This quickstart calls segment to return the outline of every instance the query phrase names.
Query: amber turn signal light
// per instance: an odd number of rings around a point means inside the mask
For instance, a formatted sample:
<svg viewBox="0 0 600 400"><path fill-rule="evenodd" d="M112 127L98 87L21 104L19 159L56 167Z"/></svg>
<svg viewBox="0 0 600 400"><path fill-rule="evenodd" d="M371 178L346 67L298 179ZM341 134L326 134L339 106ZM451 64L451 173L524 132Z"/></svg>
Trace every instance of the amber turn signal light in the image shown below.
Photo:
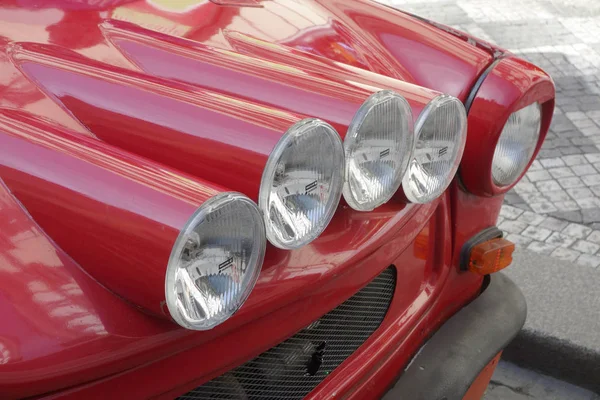
<svg viewBox="0 0 600 400"><path fill-rule="evenodd" d="M471 250L468 266L468 269L472 272L482 275L490 274L501 270L510 265L512 261L512 254L515 248L515 244L503 238L495 238L475 245Z"/></svg>

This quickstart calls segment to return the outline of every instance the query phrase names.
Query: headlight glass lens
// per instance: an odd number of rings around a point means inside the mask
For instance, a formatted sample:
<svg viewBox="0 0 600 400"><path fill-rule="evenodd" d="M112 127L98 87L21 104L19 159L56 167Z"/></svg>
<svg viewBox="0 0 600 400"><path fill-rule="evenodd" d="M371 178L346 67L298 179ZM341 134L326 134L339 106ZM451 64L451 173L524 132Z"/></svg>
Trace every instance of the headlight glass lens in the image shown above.
<svg viewBox="0 0 600 400"><path fill-rule="evenodd" d="M392 91L386 90L376 93L368 98L358 111L349 127L344 143L344 147L346 158L345 181L343 191L344 197L349 205L354 209L361 211L370 211L388 201L399 187L412 155L414 137L413 132L412 113L408 102L401 96Z"/></svg>
<svg viewBox="0 0 600 400"><path fill-rule="evenodd" d="M451 182L457 170L466 143L467 118L463 104L457 98L447 95L440 95L429 102L423 110L416 122L415 129L416 142L414 156L403 179L403 189L408 200L414 203L426 203L440 196Z"/></svg>
<svg viewBox="0 0 600 400"><path fill-rule="evenodd" d="M511 114L502 131L495 149L492 164L492 176L495 184L501 186L505 186L513 183L521 174L525 169L532 157L538 142L540 134L541 118L541 108L539 103L534 103Z"/></svg>
<svg viewBox="0 0 600 400"><path fill-rule="evenodd" d="M168 263L165 286L167 305L172 318L180 325L186 328L196 330L207 330L225 321L239 309L249 295L257 280L265 254L266 242L264 224L258 208L250 199L239 193L223 193L208 200L195 212L177 238Z"/></svg>
<svg viewBox="0 0 600 400"><path fill-rule="evenodd" d="M318 237L328 225L339 203L343 184L344 158L342 142L337 132L329 124L317 119L305 119L292 126L282 137L270 155L262 177L259 195L259 206L264 215L267 237L272 244L282 249L295 249L307 244Z"/></svg>

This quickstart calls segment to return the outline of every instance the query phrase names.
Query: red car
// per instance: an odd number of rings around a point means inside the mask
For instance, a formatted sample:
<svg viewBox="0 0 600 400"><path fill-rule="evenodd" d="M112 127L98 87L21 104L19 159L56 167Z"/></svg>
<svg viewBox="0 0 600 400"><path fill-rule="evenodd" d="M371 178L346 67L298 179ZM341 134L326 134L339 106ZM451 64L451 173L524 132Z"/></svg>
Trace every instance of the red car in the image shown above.
<svg viewBox="0 0 600 400"><path fill-rule="evenodd" d="M555 92L552 80L544 71L504 50L460 32L368 0L8 0L0 8L0 398L103 399L111 398L252 399L473 399L481 397L500 354L523 325L527 308L520 290L498 270L510 264L513 247L495 226L505 192L518 183L539 150L552 118Z"/></svg>

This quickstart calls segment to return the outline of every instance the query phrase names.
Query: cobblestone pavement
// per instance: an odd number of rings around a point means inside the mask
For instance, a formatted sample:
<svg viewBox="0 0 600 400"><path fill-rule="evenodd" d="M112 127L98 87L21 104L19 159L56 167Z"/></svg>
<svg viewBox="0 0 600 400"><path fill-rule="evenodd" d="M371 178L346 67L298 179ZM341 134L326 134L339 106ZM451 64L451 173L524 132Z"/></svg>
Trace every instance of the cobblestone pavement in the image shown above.
<svg viewBox="0 0 600 400"><path fill-rule="evenodd" d="M558 380L535 372L518 367L510 363L501 361L493 375L492 379L483 400L564 400L600 400L600 396L581 388Z"/></svg>
<svg viewBox="0 0 600 400"><path fill-rule="evenodd" d="M517 245L587 267L600 268L600 137L600 0L382 0L405 11L457 28L503 47L541 67L553 77L557 89L556 108L551 127L540 153L525 178L506 195L499 225Z"/></svg>

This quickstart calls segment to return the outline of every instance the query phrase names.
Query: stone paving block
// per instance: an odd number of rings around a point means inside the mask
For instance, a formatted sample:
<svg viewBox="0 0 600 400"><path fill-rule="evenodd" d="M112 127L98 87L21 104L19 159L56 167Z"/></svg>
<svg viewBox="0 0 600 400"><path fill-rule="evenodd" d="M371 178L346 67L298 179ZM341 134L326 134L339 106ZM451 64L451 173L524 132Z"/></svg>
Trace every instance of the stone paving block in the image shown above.
<svg viewBox="0 0 600 400"><path fill-rule="evenodd" d="M558 211L558 209L555 205L548 201L542 201L544 202L539 202L528 204L531 208L531 210L537 213L541 214L545 214Z"/></svg>
<svg viewBox="0 0 600 400"><path fill-rule="evenodd" d="M551 216L567 221L580 224L583 221L581 213L578 206L577 206L577 210L569 211L565 211L555 212L551 214Z"/></svg>
<svg viewBox="0 0 600 400"><path fill-rule="evenodd" d="M585 224L600 222L600 204L596 207L584 209L581 210L582 218L582 222ZM595 199L599 204L600 200L600 199Z"/></svg>
<svg viewBox="0 0 600 400"><path fill-rule="evenodd" d="M437 21L444 21L445 24L454 25L472 22L465 11L453 1L447 1L443 2L439 2L434 8L426 2L419 4L414 4L404 5L402 9L423 17Z"/></svg>
<svg viewBox="0 0 600 400"><path fill-rule="evenodd" d="M500 214L499 215L505 218L513 220L519 217L523 212L524 211L518 208L506 205L501 206Z"/></svg>
<svg viewBox="0 0 600 400"><path fill-rule="evenodd" d="M476 23L472 22L473 23L463 23L462 27L464 31L468 32L477 37L488 42L493 43L493 39L489 37L485 31L478 25Z"/></svg>
<svg viewBox="0 0 600 400"><path fill-rule="evenodd" d="M582 150L585 152L586 149L588 149L588 146L593 146L594 142L591 137L573 137L570 141L573 145L577 146Z"/></svg>
<svg viewBox="0 0 600 400"><path fill-rule="evenodd" d="M550 256L564 261L575 261L581 254L580 252L562 247L557 247L551 254L550 252Z"/></svg>
<svg viewBox="0 0 600 400"><path fill-rule="evenodd" d="M600 174L597 173L595 174L583 176L581 178L584 183L588 186L600 185Z"/></svg>
<svg viewBox="0 0 600 400"><path fill-rule="evenodd" d="M561 154L564 155L569 155L580 154L583 152L582 149L579 148L574 146L570 146L568 147L562 147L559 149Z"/></svg>
<svg viewBox="0 0 600 400"><path fill-rule="evenodd" d="M513 190L512 190L505 194L504 201L505 204L513 205L515 204L522 203L525 201L518 194L518 193Z"/></svg>
<svg viewBox="0 0 600 400"><path fill-rule="evenodd" d="M511 49L546 46L563 45L577 43L579 40L557 20L551 20L541 21L533 19L532 20L522 21L492 22L479 24L488 34L491 38L507 47ZM537 34L523 36L523 29L530 29Z"/></svg>
<svg viewBox="0 0 600 400"><path fill-rule="evenodd" d="M596 174L597 172L595 168L591 165L587 164L581 164L583 165L578 165L571 167L572 170L575 175L582 177L586 175Z"/></svg>
<svg viewBox="0 0 600 400"><path fill-rule="evenodd" d="M588 117L586 114L586 113L579 111L575 112L569 112L565 113L566 118L567 118L573 122L587 119Z"/></svg>
<svg viewBox="0 0 600 400"><path fill-rule="evenodd" d="M520 182L515 185L514 189L519 193L534 193L539 191L535 185L535 184L527 182Z"/></svg>
<svg viewBox="0 0 600 400"><path fill-rule="evenodd" d="M580 120L574 121L573 122L574 125L580 130L581 130L584 128L591 127L595 127L596 125L593 121L586 116L586 118Z"/></svg>
<svg viewBox="0 0 600 400"><path fill-rule="evenodd" d="M599 249L600 251L600 245L588 241L582 240L577 240L571 247L571 249L584 253L589 254L593 254L597 253Z"/></svg>
<svg viewBox="0 0 600 400"><path fill-rule="evenodd" d="M600 128L596 125L589 125L591 126L587 126L580 128L579 127L580 132L585 136L591 136L600 135Z"/></svg>
<svg viewBox="0 0 600 400"><path fill-rule="evenodd" d="M558 212L566 212L578 210L580 209L579 205L574 201L572 200L568 200L570 201L561 201L555 202L553 203Z"/></svg>
<svg viewBox="0 0 600 400"><path fill-rule="evenodd" d="M600 123L600 111L589 111L591 112L587 112L586 114L588 117L589 118L598 124Z"/></svg>
<svg viewBox="0 0 600 400"><path fill-rule="evenodd" d="M556 149L563 146L570 146L571 144L568 138L562 139L549 139L548 136L542 145L542 149L549 150ZM547 165L543 163L541 164L546 168L564 166L564 162L562 165ZM539 161L550 160L560 160L560 158L556 157L554 158L548 158Z"/></svg>
<svg viewBox="0 0 600 400"><path fill-rule="evenodd" d="M597 268L600 264L600 257L592 255L586 254L581 254L583 255L579 256L575 262L580 265L588 267Z"/></svg>
<svg viewBox="0 0 600 400"><path fill-rule="evenodd" d="M580 224L577 224L571 223L561 231L564 234L572 237L581 239L585 238L590 234L592 233L592 229ZM519 221L514 221L517 222Z"/></svg>
<svg viewBox="0 0 600 400"><path fill-rule="evenodd" d="M570 104L559 107L565 112L574 111L575 111L579 109L578 105L576 104Z"/></svg>
<svg viewBox="0 0 600 400"><path fill-rule="evenodd" d="M580 40L585 43L598 43L599 28L598 23L599 25L598 18L583 18L580 17L576 18L562 18L561 23L572 33Z"/></svg>
<svg viewBox="0 0 600 400"><path fill-rule="evenodd" d="M581 198L577 197L576 203L582 210L585 209L590 209L600 207L600 201L597 197L593 197L589 196L590 197L583 197Z"/></svg>
<svg viewBox="0 0 600 400"><path fill-rule="evenodd" d="M570 177L568 178L560 178L559 177L558 182L562 187L566 189L571 188L583 187L585 186L581 179L577 177Z"/></svg>
<svg viewBox="0 0 600 400"><path fill-rule="evenodd" d="M585 187L573 187L571 188L567 188L566 191L575 201L580 201L578 200L589 198L593 198L594 196L591 190Z"/></svg>
<svg viewBox="0 0 600 400"><path fill-rule="evenodd" d="M517 234L520 233L527 228L528 225L525 222L513 220L505 220L497 227L500 229L504 231L509 233L513 233Z"/></svg>
<svg viewBox="0 0 600 400"><path fill-rule="evenodd" d="M586 164L587 162L586 158L582 155L571 155L567 156L561 157L567 166Z"/></svg>
<svg viewBox="0 0 600 400"><path fill-rule="evenodd" d="M595 143L591 145L589 145L579 146L579 151L580 149L582 153L589 153L597 150L598 148L598 147ZM595 140L595 136L594 136L592 141Z"/></svg>
<svg viewBox="0 0 600 400"><path fill-rule="evenodd" d="M596 231L595 229L586 239L586 240L597 244L600 244L600 231Z"/></svg>
<svg viewBox="0 0 600 400"><path fill-rule="evenodd" d="M539 191L543 193L551 191L554 191L561 190L561 187L557 181L555 180L549 179L551 180L540 181L535 183L536 186Z"/></svg>
<svg viewBox="0 0 600 400"><path fill-rule="evenodd" d="M538 192L524 193L519 193L520 197L528 203L530 204L535 203L544 202L548 200L541 192L537 191Z"/></svg>
<svg viewBox="0 0 600 400"><path fill-rule="evenodd" d="M529 171L535 171L543 169L543 168L539 160L534 160L531 165L529 169Z"/></svg>
<svg viewBox="0 0 600 400"><path fill-rule="evenodd" d="M557 157L558 158L550 158L542 160L540 160L541 165L546 169L556 167L562 167L566 165L562 159ZM600 160L596 161L600 163Z"/></svg>
<svg viewBox="0 0 600 400"><path fill-rule="evenodd" d="M574 173L571 168L567 167L563 167L561 168L556 168L548 169L548 171L553 178L562 178L571 177L575 176Z"/></svg>
<svg viewBox="0 0 600 400"><path fill-rule="evenodd" d="M549 158L565 155L559 150L557 149L541 149L539 152L537 157L540 159Z"/></svg>
<svg viewBox="0 0 600 400"><path fill-rule="evenodd" d="M572 237L562 233L554 232L544 241L548 244L559 247L563 247L567 248L568 247L574 243L576 239Z"/></svg>
<svg viewBox="0 0 600 400"><path fill-rule="evenodd" d="M538 225L541 227L549 229L553 231L557 231L558 232L565 228L568 224L568 222L552 217L547 217ZM599 236L599 241L600 239L600 234Z"/></svg>
<svg viewBox="0 0 600 400"><path fill-rule="evenodd" d="M552 231L551 230L535 226L530 225L520 233L523 236L528 237L534 239L538 241L543 241L549 237L552 233Z"/></svg>
<svg viewBox="0 0 600 400"><path fill-rule="evenodd" d="M506 239L514 243L518 246L522 247L526 247L531 243L533 239L525 237L521 235L511 233L506 236Z"/></svg>
<svg viewBox="0 0 600 400"><path fill-rule="evenodd" d="M544 217L540 215L530 211L524 211L519 218L519 221L525 222L529 225L537 226L538 225L545 219Z"/></svg>
<svg viewBox="0 0 600 400"><path fill-rule="evenodd" d="M600 197L600 185L595 185L597 186L591 186L590 188L596 197Z"/></svg>
<svg viewBox="0 0 600 400"><path fill-rule="evenodd" d="M531 250L535 252L548 255L552 253L556 248L556 246L544 242L534 241L527 246L527 249Z"/></svg>
<svg viewBox="0 0 600 400"><path fill-rule="evenodd" d="M577 130L576 126L571 122L570 121L566 121L561 123L560 122L552 121L552 124L551 129L560 134L556 136L559 137L567 137L569 136L563 134L566 132L573 131ZM580 138L580 135L575 136Z"/></svg>
<svg viewBox="0 0 600 400"><path fill-rule="evenodd" d="M518 203L514 204L514 206L522 210L527 211L533 211L533 210L528 204L523 202L524 203Z"/></svg>
<svg viewBox="0 0 600 400"><path fill-rule="evenodd" d="M526 176L531 182L535 182L552 179L552 178L549 173L545 170L541 170L537 171L531 171L527 172Z"/></svg>
<svg viewBox="0 0 600 400"><path fill-rule="evenodd" d="M588 162L592 164L596 163L600 163L600 153L595 153L593 154L586 154L585 157L588 161Z"/></svg>
<svg viewBox="0 0 600 400"><path fill-rule="evenodd" d="M547 199L554 203L556 205L557 202L563 202L572 200L570 196L568 195L566 191L562 190L559 190L555 191L547 191L543 192L543 196Z"/></svg>
<svg viewBox="0 0 600 400"><path fill-rule="evenodd" d="M474 1L470 0L458 0L457 3L467 14L471 18L479 22L491 22L512 21L527 20L531 19L531 14L535 15L537 19L553 19L553 14L547 8L537 2L530 2L527 8L520 6L521 3L510 0L506 0L502 2ZM570 28L565 28L571 32ZM577 37L576 32L572 32Z"/></svg>

